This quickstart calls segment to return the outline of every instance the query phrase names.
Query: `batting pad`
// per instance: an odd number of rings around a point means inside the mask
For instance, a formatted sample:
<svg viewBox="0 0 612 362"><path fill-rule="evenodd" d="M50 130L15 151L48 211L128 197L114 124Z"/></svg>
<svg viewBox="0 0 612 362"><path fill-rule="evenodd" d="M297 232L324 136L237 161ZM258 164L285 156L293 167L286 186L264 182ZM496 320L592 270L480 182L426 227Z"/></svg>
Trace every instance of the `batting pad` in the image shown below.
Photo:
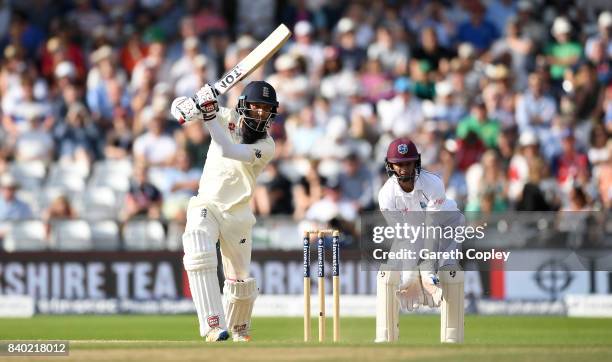
<svg viewBox="0 0 612 362"><path fill-rule="evenodd" d="M380 271L377 275L376 317L376 343L387 342L393 342L399 340L399 317L400 305L395 293L399 290L400 277L400 271Z"/></svg>
<svg viewBox="0 0 612 362"><path fill-rule="evenodd" d="M227 329L225 318L223 311L222 300L217 273L217 256L215 247L206 237L205 233L198 230L183 233L183 242L185 253L183 260L184 266L188 276L191 294L197 311L200 329L200 334L203 338L209 332L211 328L218 327L223 329Z"/></svg>
<svg viewBox="0 0 612 362"><path fill-rule="evenodd" d="M452 271L442 270L439 274L443 292L443 300L441 304L441 343L462 343L464 339L464 272L461 270Z"/></svg>
<svg viewBox="0 0 612 362"><path fill-rule="evenodd" d="M229 328L234 336L243 335L247 335L250 327L251 318L254 302L258 295L258 290L255 278L249 278L243 281L226 280L224 286L224 306Z"/></svg>

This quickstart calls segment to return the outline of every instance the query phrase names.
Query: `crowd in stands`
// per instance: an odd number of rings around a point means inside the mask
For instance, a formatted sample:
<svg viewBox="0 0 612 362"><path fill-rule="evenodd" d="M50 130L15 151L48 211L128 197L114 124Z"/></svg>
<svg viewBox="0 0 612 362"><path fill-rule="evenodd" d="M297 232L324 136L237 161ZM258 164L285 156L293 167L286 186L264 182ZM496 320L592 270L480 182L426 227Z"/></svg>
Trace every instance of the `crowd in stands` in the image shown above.
<svg viewBox="0 0 612 362"><path fill-rule="evenodd" d="M72 0L0 0L1 102L0 151L0 222L32 218L112 218L122 222L138 217L184 222L186 202L196 191L211 139L201 123L180 126L169 116L170 103L175 96L190 96L205 83L211 83L248 53L281 21L293 29L293 37L274 59L254 73L250 79L265 79L277 89L281 108L271 130L278 154L259 179L252 206L258 216L280 215L316 221L355 221L361 211L377 208L377 192L385 180L384 157L387 145L395 137L408 136L417 143L424 167L440 175L450 196L466 211L547 210L609 210L612 203L612 6L609 1L479 0L336 1L326 0L204 0ZM235 107L242 83L221 100L222 106Z"/></svg>

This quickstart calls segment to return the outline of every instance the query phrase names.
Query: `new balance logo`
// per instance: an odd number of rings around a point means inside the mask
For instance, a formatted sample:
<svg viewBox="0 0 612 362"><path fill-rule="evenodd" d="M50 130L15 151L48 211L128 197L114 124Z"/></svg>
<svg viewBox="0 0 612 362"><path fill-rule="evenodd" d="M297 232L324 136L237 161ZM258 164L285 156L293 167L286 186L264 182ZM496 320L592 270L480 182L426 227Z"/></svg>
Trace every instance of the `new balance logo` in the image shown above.
<svg viewBox="0 0 612 362"><path fill-rule="evenodd" d="M245 244L246 243L246 239L244 238L242 239L241 239L239 243L241 244Z"/></svg>
<svg viewBox="0 0 612 362"><path fill-rule="evenodd" d="M256 149L254 150L256 158L260 159L262 156L262 151L260 149Z"/></svg>

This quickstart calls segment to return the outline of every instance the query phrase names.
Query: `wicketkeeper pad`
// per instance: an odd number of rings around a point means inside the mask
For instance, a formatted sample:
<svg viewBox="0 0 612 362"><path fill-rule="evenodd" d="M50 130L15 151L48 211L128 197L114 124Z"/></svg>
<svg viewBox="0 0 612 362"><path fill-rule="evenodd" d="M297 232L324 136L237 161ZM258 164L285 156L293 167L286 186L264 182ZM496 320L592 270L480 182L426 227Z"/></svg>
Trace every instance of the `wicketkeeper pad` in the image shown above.
<svg viewBox="0 0 612 362"><path fill-rule="evenodd" d="M226 280L224 286L224 305L225 313L228 323L229 328L234 336L243 335L248 335L254 303L258 295L258 290L255 278L249 278L243 281Z"/></svg>

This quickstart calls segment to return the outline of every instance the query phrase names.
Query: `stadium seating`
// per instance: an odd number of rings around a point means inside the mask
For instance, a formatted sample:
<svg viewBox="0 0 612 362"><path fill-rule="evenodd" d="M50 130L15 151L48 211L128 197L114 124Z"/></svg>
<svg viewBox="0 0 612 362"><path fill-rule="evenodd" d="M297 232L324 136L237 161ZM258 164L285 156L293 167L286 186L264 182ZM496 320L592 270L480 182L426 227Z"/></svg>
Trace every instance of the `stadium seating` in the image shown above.
<svg viewBox="0 0 612 362"><path fill-rule="evenodd" d="M59 220L51 222L51 242L54 248L58 250L72 251L89 250L93 249L92 233L89 224L83 220Z"/></svg>
<svg viewBox="0 0 612 362"><path fill-rule="evenodd" d="M83 209L81 213L82 217L91 220L113 219L117 217L120 205L117 201L116 194L112 188L103 186L99 187L90 187L82 194L82 207Z"/></svg>
<svg viewBox="0 0 612 362"><path fill-rule="evenodd" d="M10 165L10 171L13 176L17 179L22 189L23 188L31 189L34 188L39 188L42 184L46 174L46 169L45 164L41 161L22 161L18 162L15 162Z"/></svg>
<svg viewBox="0 0 612 362"><path fill-rule="evenodd" d="M91 231L91 238L93 242L93 246L94 250L113 251L120 249L120 238L119 227L115 221L111 220L100 220L96 221L90 221L89 224Z"/></svg>
<svg viewBox="0 0 612 362"><path fill-rule="evenodd" d="M7 229L7 233L4 239L3 247L5 251L9 252L28 251L39 251L47 248L46 237L46 231L45 224L39 220L27 220L23 221L17 221L10 223Z"/></svg>
<svg viewBox="0 0 612 362"><path fill-rule="evenodd" d="M158 220L133 220L126 223L122 231L125 250L160 250L165 248L166 237L163 225Z"/></svg>

